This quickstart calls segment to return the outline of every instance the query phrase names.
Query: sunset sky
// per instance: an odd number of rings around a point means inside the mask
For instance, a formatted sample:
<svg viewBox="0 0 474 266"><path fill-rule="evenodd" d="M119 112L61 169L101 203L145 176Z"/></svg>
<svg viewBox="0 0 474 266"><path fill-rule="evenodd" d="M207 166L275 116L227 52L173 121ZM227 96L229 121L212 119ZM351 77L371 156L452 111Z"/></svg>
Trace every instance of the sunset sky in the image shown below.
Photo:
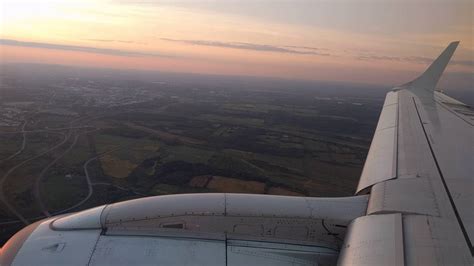
<svg viewBox="0 0 474 266"><path fill-rule="evenodd" d="M448 70L446 81L450 86L461 87L472 86L474 69L473 0L387 0L257 1L246 0L231 1L85 0L0 0L0 62L25 62L118 68L157 70L161 71L235 75L267 76L294 79L304 79L394 85L408 81L425 68L451 41L460 40L460 45Z"/></svg>

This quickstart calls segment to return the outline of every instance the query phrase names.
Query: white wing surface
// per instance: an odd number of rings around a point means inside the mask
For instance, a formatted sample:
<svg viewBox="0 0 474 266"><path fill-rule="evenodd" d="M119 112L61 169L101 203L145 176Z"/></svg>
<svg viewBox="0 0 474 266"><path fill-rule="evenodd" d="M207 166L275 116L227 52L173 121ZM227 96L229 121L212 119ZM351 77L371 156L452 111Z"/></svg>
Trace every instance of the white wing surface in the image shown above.
<svg viewBox="0 0 474 266"><path fill-rule="evenodd" d="M357 190L358 195L371 193L366 216L355 219L350 226L339 259L340 265L473 265L474 215L473 207L474 201L474 112L467 106L435 90L438 81L455 50L459 42L452 42L420 77L411 82L396 88L387 94L385 102Z"/></svg>

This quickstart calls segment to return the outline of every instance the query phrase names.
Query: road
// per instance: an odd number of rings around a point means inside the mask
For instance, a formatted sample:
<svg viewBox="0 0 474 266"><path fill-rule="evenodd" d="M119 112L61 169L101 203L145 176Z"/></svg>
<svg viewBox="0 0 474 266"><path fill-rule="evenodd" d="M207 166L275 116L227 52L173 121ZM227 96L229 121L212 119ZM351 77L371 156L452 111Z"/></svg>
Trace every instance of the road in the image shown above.
<svg viewBox="0 0 474 266"><path fill-rule="evenodd" d="M67 140L67 139L66 135L62 134L64 136L63 140L55 145L49 149L41 153L26 160L25 160L11 168L5 173L0 181L0 202L13 214L26 225L28 225L29 221L20 214L15 208L15 207L10 204L7 199L4 192L4 185L9 175L15 171L17 169L23 165L44 155L54 150L64 144Z"/></svg>
<svg viewBox="0 0 474 266"><path fill-rule="evenodd" d="M22 133L22 143L20 149L16 152L8 157L8 158L1 160L1 162L9 160L22 153L26 146L26 133L25 128L27 124L27 120L24 120L22 127L20 132L17 133Z"/></svg>
<svg viewBox="0 0 474 266"><path fill-rule="evenodd" d="M82 200L74 205L61 211L57 213L54 214L57 214L64 213L75 209L79 207L89 200L90 198L93 194L93 185L95 185L91 182L90 173L89 175L88 165L93 161L107 154L115 151L121 148L122 147L118 147L111 150L105 152L96 156L91 158L84 163L83 168L88 188L88 193L86 197Z"/></svg>
<svg viewBox="0 0 474 266"><path fill-rule="evenodd" d="M51 216L51 215L48 211L41 197L40 185L43 178L43 177L50 168L52 166L58 161L62 158L76 145L79 135L80 134L75 134L74 139L70 146L61 154L52 161L45 167L43 169L38 176L35 181L34 190L34 196L36 199L42 213L47 216ZM71 133L66 135L68 136L66 141L71 137Z"/></svg>
<svg viewBox="0 0 474 266"><path fill-rule="evenodd" d="M41 197L41 193L40 186L44 176L51 167L55 164L74 148L77 142L80 135L90 133L99 129L92 130L80 133L74 133L74 139L70 146L61 154L53 160L45 167L42 170L35 180L34 191L34 196L40 208L40 210L46 217L50 217L51 215L44 203ZM68 129L79 128L85 128L83 127L73 127L73 124L77 122L88 118L86 117L80 117L69 122L69 126ZM67 138L69 139L73 133L72 131L68 131Z"/></svg>
<svg viewBox="0 0 474 266"><path fill-rule="evenodd" d="M27 133L32 133L43 132L58 131L76 129L80 129L95 128L92 126L79 126L77 127L72 127L54 128L50 128L33 130L21 131L6 131L0 132L0 133L4 134L8 134Z"/></svg>
<svg viewBox="0 0 474 266"><path fill-rule="evenodd" d="M63 157L76 145L79 135L85 134L99 129L89 126L80 126L72 127L73 123L85 118L86 117L81 117L70 122L70 127L58 128L53 128L42 130L36 130L28 131L24 130L27 123L24 123L21 131L4 133L24 133L24 138L22 144L22 148L14 154L9 157L13 158L22 152L26 145L26 133L31 132L40 132L47 131L66 130L90 128L94 128L94 130L84 132L74 135L74 140L71 144L65 151L43 168L39 175L37 177L33 188L33 192L41 211L45 215L37 217L29 218L34 220L71 211L79 207L89 200L93 193L93 185L104 185L108 183L92 183L88 169L88 165L93 161L107 154L115 151L123 147L120 146L91 158L85 162L83 167L88 189L88 194L83 200L72 206L52 214L48 211L44 203L41 198L40 187L41 181L48 170L52 166ZM10 169L4 174L0 180L0 201L6 208L10 212L26 225L30 223L23 215L16 210L14 206L9 203L4 192L4 186L7 179L15 170L29 162L38 158L58 148L67 142L71 136L70 131L66 134L62 133L54 133L64 135L63 140L47 150L39 154L21 162ZM128 189L111 184L107 184L122 190L126 190ZM98 116L87 119L90 121L100 118L101 116ZM147 196L145 195L131 190L134 193L141 196ZM16 222L13 221L8 221L7 224Z"/></svg>

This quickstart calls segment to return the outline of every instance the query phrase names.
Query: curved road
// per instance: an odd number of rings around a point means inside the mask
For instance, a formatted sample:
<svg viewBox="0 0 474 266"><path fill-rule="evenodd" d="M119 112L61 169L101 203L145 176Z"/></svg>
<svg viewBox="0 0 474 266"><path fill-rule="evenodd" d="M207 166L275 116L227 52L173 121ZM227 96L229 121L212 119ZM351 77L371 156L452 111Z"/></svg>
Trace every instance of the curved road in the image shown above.
<svg viewBox="0 0 474 266"><path fill-rule="evenodd" d="M3 186L9 175L18 168L30 161L38 158L52 151L67 142L70 136L70 134L57 133L65 136L62 141L51 148L35 156L24 161L13 167L7 172L3 176L0 180L0 202L4 204L10 212L14 214L20 221L26 225L30 222L18 212L8 201L5 196ZM88 200L89 200L93 193L93 185L109 185L122 190L127 190L126 188L106 183L92 183L89 176L88 167L89 163L107 154L122 148L121 146L118 147L93 157L86 161L83 167L88 187L88 193L86 197L75 205L54 213L52 215L56 215L70 211L84 204ZM75 135L75 138L72 144L62 154L47 165L41 172L35 182L34 192L40 206L41 210L45 216L30 218L34 220L46 217L50 217L51 215L45 206L41 199L39 186L41 182L42 178L49 168L53 165L68 152L73 148L77 141L78 136L99 129L96 129ZM29 131L25 131L26 121L22 127L22 131L16 132L4 132L7 133L23 133L24 137L22 147L19 151L10 157L12 158L21 153L26 145L26 132L36 132L56 130L90 128L92 126L72 127L72 123L82 119L83 117L70 122L71 127L65 128L56 128L43 130ZM9 224L16 223L16 221L7 221L0 224ZM133 191L136 195L147 196L143 194ZM102 116L98 116L91 119L94 120Z"/></svg>
<svg viewBox="0 0 474 266"><path fill-rule="evenodd" d="M74 139L70 146L61 154L47 165L48 166L44 167L38 176L35 181L34 192L34 196L36 199L41 211L46 217L50 217L51 215L47 209L44 203L41 198L41 194L40 187L41 181L46 173L53 165L67 154L76 144L79 136L96 130L87 131L82 133L77 133L74 135ZM80 117L70 121L68 129L79 128L84 128L82 127L73 127L73 124L78 121L83 120L88 117ZM67 139L71 138L72 131L67 132Z"/></svg>
<svg viewBox="0 0 474 266"><path fill-rule="evenodd" d="M91 126L79 126L77 127L72 127L54 128L50 128L34 130L18 131L12 131L0 132L0 133L5 134L11 134L24 133L22 132L29 133L48 132L54 131L58 131L76 129L80 129L91 128L95 128Z"/></svg>
<svg viewBox="0 0 474 266"><path fill-rule="evenodd" d="M22 133L23 138L21 147L17 152L2 160L1 161L1 162L9 160L17 156L18 155L25 149L26 145L26 134L25 127L27 124L27 120L24 120L21 130L19 133Z"/></svg>
<svg viewBox="0 0 474 266"><path fill-rule="evenodd" d="M0 181L0 202L12 213L27 226L29 223L8 201L4 193L4 184L10 174L18 168L23 165L48 153L59 147L64 144L67 140L66 134L65 136L64 134L64 139L51 148L41 153L22 162L13 167L5 173Z"/></svg>
<svg viewBox="0 0 474 266"><path fill-rule="evenodd" d="M119 147L105 152L94 157L93 157L86 161L83 167L87 184L88 188L88 193L86 197L84 199L72 206L62 210L55 213L54 212L55 215L67 212L72 210L82 205L87 201L89 200L93 193L93 187L94 183L91 182L89 173L88 168L89 163L107 154L115 151L121 148Z"/></svg>
<svg viewBox="0 0 474 266"><path fill-rule="evenodd" d="M43 169L38 176L35 181L34 190L34 195L37 200L39 206L42 213L47 216L51 216L46 207L41 199L40 184L43 177L46 173L51 167L52 166L63 157L76 145L79 135L80 134L76 134L73 141L69 147L61 154L52 161L44 168ZM72 134L67 134L67 138L68 140L71 135Z"/></svg>

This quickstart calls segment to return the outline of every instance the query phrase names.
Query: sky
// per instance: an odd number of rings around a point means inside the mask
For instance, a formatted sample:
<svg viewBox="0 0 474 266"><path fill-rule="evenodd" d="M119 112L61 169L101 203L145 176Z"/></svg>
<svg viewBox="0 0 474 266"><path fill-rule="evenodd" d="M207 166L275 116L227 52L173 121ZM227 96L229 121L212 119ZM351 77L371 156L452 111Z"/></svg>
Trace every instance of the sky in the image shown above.
<svg viewBox="0 0 474 266"><path fill-rule="evenodd" d="M474 45L473 20L474 0L295 0L291 1L275 0L270 1L256 0L198 0L190 1L126 0L0 0L0 62L38 63L113 68L137 69L210 74L259 76L299 79L377 84L389 86L407 82L423 71L432 60L452 41L461 41L442 85L463 88L472 88L474 69Z"/></svg>

